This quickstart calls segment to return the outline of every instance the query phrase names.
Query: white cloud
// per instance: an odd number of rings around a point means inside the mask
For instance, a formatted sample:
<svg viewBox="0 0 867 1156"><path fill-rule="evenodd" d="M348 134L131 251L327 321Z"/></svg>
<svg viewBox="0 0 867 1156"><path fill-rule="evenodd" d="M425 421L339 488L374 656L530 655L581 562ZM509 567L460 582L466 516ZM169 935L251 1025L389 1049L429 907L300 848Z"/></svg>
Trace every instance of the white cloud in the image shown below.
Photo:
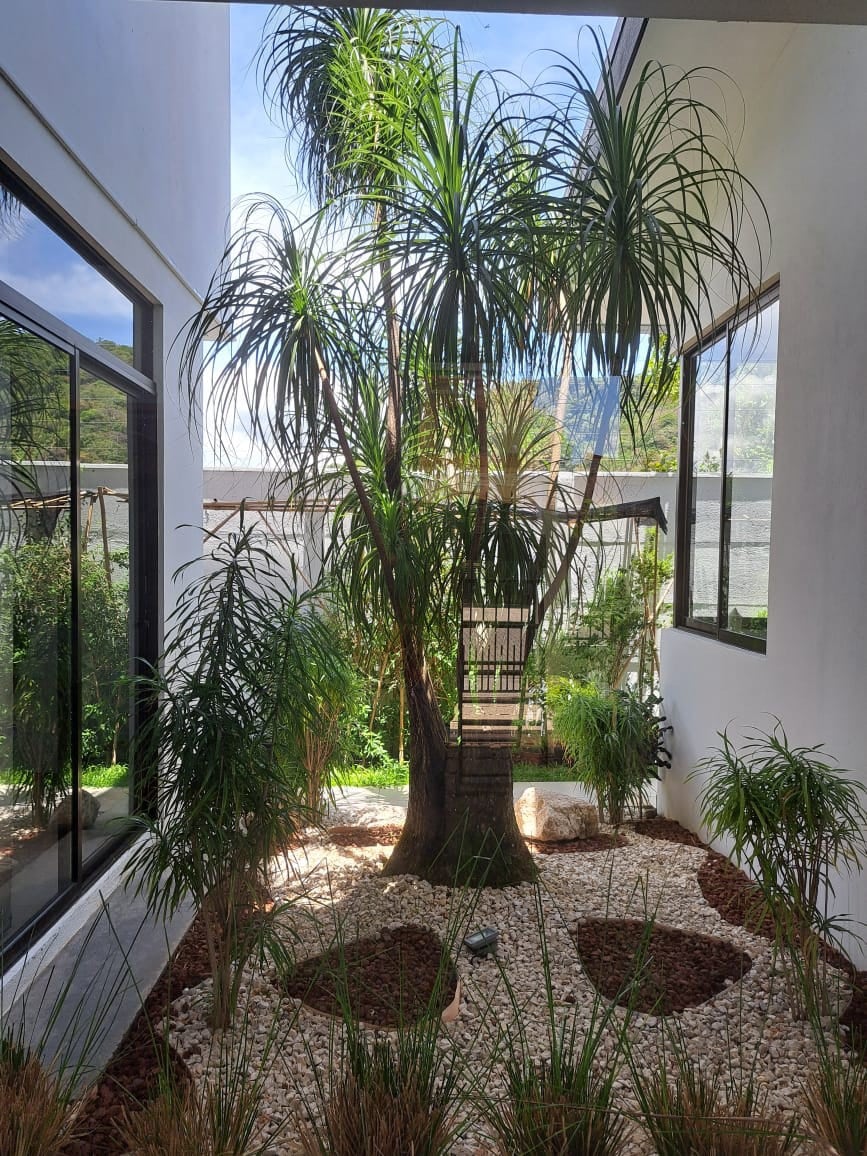
<svg viewBox="0 0 867 1156"><path fill-rule="evenodd" d="M0 266L0 278L48 311L63 318L86 318L98 321L131 319L132 309L131 302L101 276L97 271L84 264L71 263L64 268L42 273L24 273Z"/></svg>

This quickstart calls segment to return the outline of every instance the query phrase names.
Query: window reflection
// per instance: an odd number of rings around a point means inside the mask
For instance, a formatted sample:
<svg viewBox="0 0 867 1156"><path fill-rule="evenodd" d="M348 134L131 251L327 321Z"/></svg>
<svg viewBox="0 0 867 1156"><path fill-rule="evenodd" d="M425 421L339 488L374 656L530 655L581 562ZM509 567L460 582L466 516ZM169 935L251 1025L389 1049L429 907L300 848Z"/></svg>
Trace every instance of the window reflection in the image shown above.
<svg viewBox="0 0 867 1156"><path fill-rule="evenodd" d="M740 320L736 318L712 345L688 359L687 369L694 388L688 458L692 464L688 490L690 518L686 528L689 556L685 619L744 640L744 644L763 648L767 633L779 304L776 296L768 295L761 307Z"/></svg>
<svg viewBox="0 0 867 1156"><path fill-rule="evenodd" d="M128 346L133 345L133 304L128 298L0 183L0 280L92 340L114 342Z"/></svg>
<svg viewBox="0 0 867 1156"><path fill-rule="evenodd" d="M106 839L121 832L130 810L129 731L129 609L130 543L127 400L125 395L92 373L82 371L79 390L80 596L80 631L82 694L82 725L81 748L82 784L87 795L88 813L82 826L82 854L85 861L103 846Z"/></svg>
<svg viewBox="0 0 867 1156"><path fill-rule="evenodd" d="M0 940L8 939L71 882L73 865L71 760L73 731L72 692L72 597L70 499L72 487L69 445L70 358L66 354L0 315L0 644Z"/></svg>

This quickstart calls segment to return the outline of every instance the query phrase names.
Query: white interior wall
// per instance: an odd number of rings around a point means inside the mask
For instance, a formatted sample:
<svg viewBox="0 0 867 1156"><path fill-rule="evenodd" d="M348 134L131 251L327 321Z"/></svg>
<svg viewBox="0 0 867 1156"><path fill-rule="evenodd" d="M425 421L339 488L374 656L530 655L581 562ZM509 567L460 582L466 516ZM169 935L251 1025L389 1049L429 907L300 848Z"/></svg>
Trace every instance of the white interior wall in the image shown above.
<svg viewBox="0 0 867 1156"><path fill-rule="evenodd" d="M666 813L697 830L700 780L685 781L723 727L771 726L778 715L794 743L825 743L829 752L867 784L867 607L867 535L864 531L867 493L864 447L867 442L867 195L867 157L862 146L867 113L867 30L808 26L761 28L752 25L651 22L639 56L683 66L714 65L733 77L745 97L747 122L738 156L742 168L758 186L770 213L773 236L768 272L780 275L780 325L767 655L754 654L677 629L663 633L662 674L666 709L673 726L674 764L659 796ZM867 885L856 877L837 886L837 909L867 923ZM862 963L867 962L865 948L855 946Z"/></svg>

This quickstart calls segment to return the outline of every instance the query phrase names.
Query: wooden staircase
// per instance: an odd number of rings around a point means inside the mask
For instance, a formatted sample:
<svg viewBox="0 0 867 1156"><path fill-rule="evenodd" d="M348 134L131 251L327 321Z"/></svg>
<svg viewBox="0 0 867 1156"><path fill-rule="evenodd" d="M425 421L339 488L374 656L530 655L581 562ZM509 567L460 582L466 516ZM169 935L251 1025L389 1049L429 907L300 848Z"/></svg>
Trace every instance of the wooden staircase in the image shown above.
<svg viewBox="0 0 867 1156"><path fill-rule="evenodd" d="M460 739L463 745L510 746L516 741L521 711L525 640L531 612L530 607L465 605L462 615L458 670L459 680L458 727Z"/></svg>

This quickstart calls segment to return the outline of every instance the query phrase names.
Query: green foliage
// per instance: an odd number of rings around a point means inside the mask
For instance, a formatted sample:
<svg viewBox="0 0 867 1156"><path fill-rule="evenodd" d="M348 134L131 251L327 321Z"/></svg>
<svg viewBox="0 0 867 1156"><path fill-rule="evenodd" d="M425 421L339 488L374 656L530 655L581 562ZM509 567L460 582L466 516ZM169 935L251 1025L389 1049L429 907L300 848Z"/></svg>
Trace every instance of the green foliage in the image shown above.
<svg viewBox="0 0 867 1156"><path fill-rule="evenodd" d="M161 917L175 911L190 895L203 913L214 984L213 1023L222 1028L229 1024L237 1002L243 964L258 945L280 953L283 947L250 915L267 885L267 865L289 843L303 820L295 778L287 773L278 751L284 734L315 725L322 677L332 667L331 636L311 593L298 595L283 576L276 562L255 540L253 530L244 530L213 546L204 573L185 586L169 622L168 640L159 671L138 681L138 689L153 699L152 716L137 750L146 765L160 759L159 820L145 823L152 837L138 845L127 867L127 876L146 897L150 910Z"/></svg>
<svg viewBox="0 0 867 1156"><path fill-rule="evenodd" d="M737 1076L732 1072L725 1080L718 1071L710 1071L690 1056L682 1039L673 1035L671 1039L675 1072L670 1073L664 1050L650 1072L632 1060L633 1083L641 1117L659 1156L696 1156L700 1153L712 1153L716 1156L788 1156L800 1148L797 1119L785 1123L780 1114L770 1109L767 1096L749 1074Z"/></svg>
<svg viewBox="0 0 867 1156"><path fill-rule="evenodd" d="M321 1117L302 1131L300 1152L305 1156L445 1156L453 1150L456 1109L455 1093L457 1066L455 1059L437 1046L437 1019L399 1028L392 1038L370 1038L355 1025L350 1025L347 1053L340 1064L342 1074L324 1106Z"/></svg>
<svg viewBox="0 0 867 1156"><path fill-rule="evenodd" d="M864 806L865 786L821 758L822 746L792 746L779 719L771 732L749 731L739 750L726 729L718 734L723 743L698 764L694 775L709 776L701 795L701 814L711 839L731 839L735 861L745 864L760 888L783 945L808 947L813 935L827 933L834 926L827 913L827 901L833 893L833 874L840 869L860 869L867 830L867 813Z"/></svg>
<svg viewBox="0 0 867 1156"><path fill-rule="evenodd" d="M598 1053L606 1017L595 1014L588 1028L578 1025L576 1016L563 1023L547 1058L535 1060L523 1055L509 1054L506 1059L506 1098L504 1104L494 1103L490 1116L501 1156L613 1156L622 1151L628 1121L617 1108L618 1095L614 1086L618 1068L614 1060L603 1061Z"/></svg>
<svg viewBox="0 0 867 1156"><path fill-rule="evenodd" d="M15 778L20 793L28 798L35 822L43 826L60 797L69 791L71 748L71 685L72 575L68 543L59 532L54 538L25 543L4 555L2 565L11 595L13 619L13 651L12 656ZM128 660L126 584L109 582L101 563L84 553L79 562L80 635L82 655L81 688L83 710L82 761L107 766L125 755L126 673Z"/></svg>
<svg viewBox="0 0 867 1156"><path fill-rule="evenodd" d="M539 625L569 573L586 517L567 529L557 520L526 516L512 481L513 442L497 443L497 423L508 434L511 410L497 405L497 391L512 379L539 381L580 362L589 375L621 378L623 415L630 429L648 421L671 385L676 350L711 318L716 301L747 297L762 265L741 255L739 239L748 233L763 251L764 206L737 166L725 117L698 95L708 75L696 69L675 76L654 63L641 70L623 101L600 43L601 84L566 57L554 55L549 100L507 91L497 77L471 69L459 31L401 12L330 7L275 14L260 60L266 91L297 150L298 173L318 204L312 219L299 223L272 200L262 200L243 215L183 341L182 370L194 418L203 378L212 379L212 416L217 438L226 445L240 411L255 440L297 483L302 510L335 496L333 572L347 577L354 613L365 608L399 645L414 772L429 783L428 798L442 800L450 700L440 693L431 653L449 654L463 579L473 576L487 598L495 594L535 605ZM409 831L394 859L406 868L412 837L427 871L447 826L442 806L427 815L428 831ZM560 431L546 429L536 414L528 428L529 444L556 443Z"/></svg>
<svg viewBox="0 0 867 1156"><path fill-rule="evenodd" d="M567 756L573 761L576 779L594 792L601 814L607 813L609 821L616 826L620 825L627 807L640 801L644 787L658 776L657 768L665 755L662 743L662 721L656 712L661 700L654 696L643 699L632 689L604 692L595 687L566 680L553 686L550 696L555 733L563 744Z"/></svg>
<svg viewBox="0 0 867 1156"><path fill-rule="evenodd" d="M637 655L640 669L651 677L644 679L644 685L651 684L656 658L657 601L661 586L671 577L673 565L672 556L656 556L656 530L650 530L641 549L633 554L627 566L601 575L591 598L576 614L570 634L561 648L563 672L580 681L592 683L604 691L620 687L631 662Z"/></svg>
<svg viewBox="0 0 867 1156"><path fill-rule="evenodd" d="M814 1032L818 1056L818 1067L808 1080L804 1093L806 1126L811 1139L815 1141L820 1151L833 1153L837 1156L863 1156L867 1149L867 1067L862 1056L849 1056L837 1041L829 1044L821 1023L816 1023Z"/></svg>
<svg viewBox="0 0 867 1156"><path fill-rule="evenodd" d="M324 803L324 794L334 770L345 762L350 752L353 701L357 693L357 680L346 657L342 638L333 620L323 617L321 624L320 654L312 654L306 674L311 707L304 715L285 714L277 733L275 750L288 781L294 777L297 782L298 805L314 820L321 815ZM288 677L294 677L297 672L291 670Z"/></svg>

